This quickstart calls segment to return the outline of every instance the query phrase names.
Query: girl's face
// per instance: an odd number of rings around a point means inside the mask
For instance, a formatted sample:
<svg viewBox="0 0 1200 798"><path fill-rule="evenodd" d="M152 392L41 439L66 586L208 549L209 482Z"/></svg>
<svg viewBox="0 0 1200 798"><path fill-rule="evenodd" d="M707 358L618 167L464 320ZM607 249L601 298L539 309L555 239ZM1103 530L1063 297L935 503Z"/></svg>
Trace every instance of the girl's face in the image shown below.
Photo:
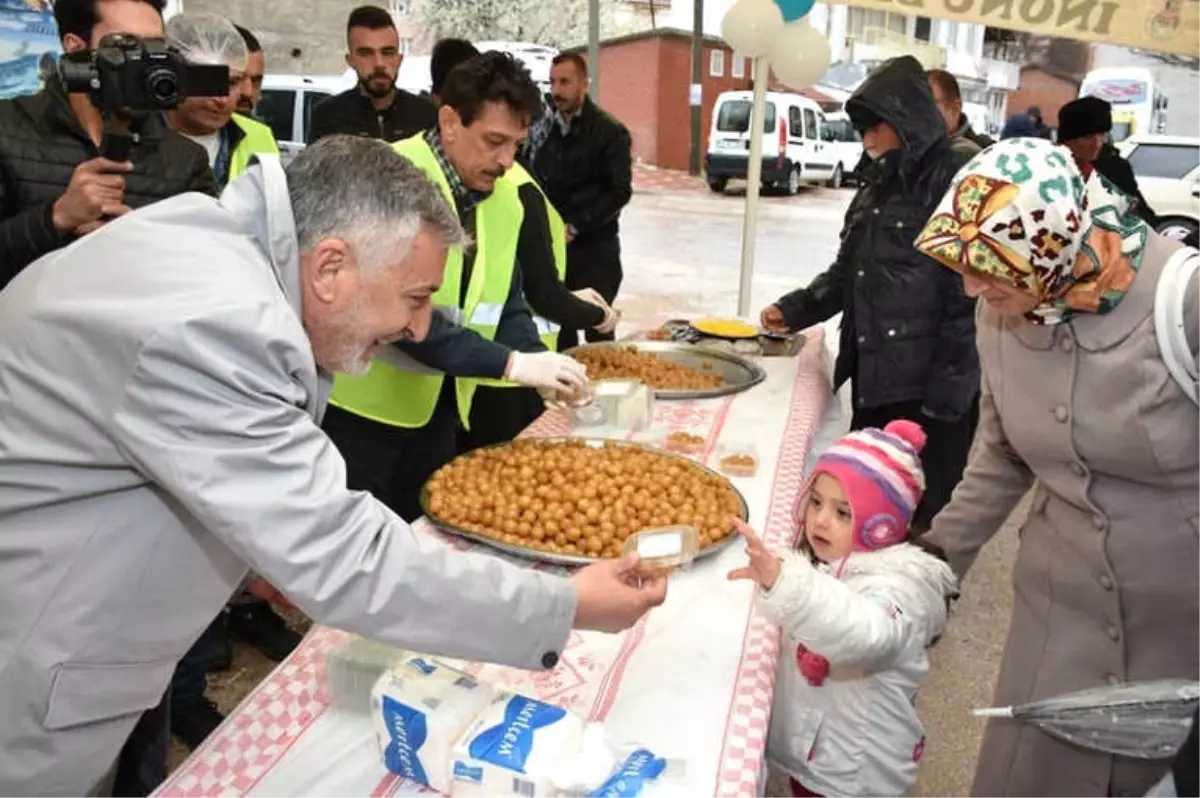
<svg viewBox="0 0 1200 798"><path fill-rule="evenodd" d="M839 481L827 474L818 475L812 486L805 515L805 531L807 539L817 557L824 562L835 562L851 553L853 541L853 523L850 505Z"/></svg>

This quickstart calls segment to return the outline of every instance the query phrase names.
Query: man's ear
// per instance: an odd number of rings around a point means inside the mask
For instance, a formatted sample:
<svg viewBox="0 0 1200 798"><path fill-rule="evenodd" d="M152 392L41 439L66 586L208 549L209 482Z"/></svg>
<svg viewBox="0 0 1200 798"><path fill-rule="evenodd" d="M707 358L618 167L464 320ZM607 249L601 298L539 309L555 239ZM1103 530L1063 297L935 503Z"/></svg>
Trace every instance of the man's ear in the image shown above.
<svg viewBox="0 0 1200 798"><path fill-rule="evenodd" d="M348 245L343 239L329 238L320 241L310 250L307 256L304 271L304 278L313 297L324 303L332 303L336 301L339 294L345 290L346 281L353 278L354 261Z"/></svg>
<svg viewBox="0 0 1200 798"><path fill-rule="evenodd" d="M463 126L461 118L456 110L447 105L443 104L438 109L438 120L439 132L443 139L448 143L453 143L458 137Z"/></svg>
<svg viewBox="0 0 1200 798"><path fill-rule="evenodd" d="M71 53L84 51L89 49L89 43L75 34L69 33L62 38L62 45L64 53Z"/></svg>

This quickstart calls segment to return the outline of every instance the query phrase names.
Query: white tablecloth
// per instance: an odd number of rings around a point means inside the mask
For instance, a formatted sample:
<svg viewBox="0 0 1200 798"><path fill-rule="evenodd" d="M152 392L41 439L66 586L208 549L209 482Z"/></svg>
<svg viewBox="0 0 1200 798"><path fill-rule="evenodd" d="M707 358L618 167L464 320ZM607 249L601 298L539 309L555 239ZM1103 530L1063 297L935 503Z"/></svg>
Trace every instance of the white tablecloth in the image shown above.
<svg viewBox="0 0 1200 798"><path fill-rule="evenodd" d="M476 663L457 663L484 680L559 704L591 720L604 722L611 739L643 744L662 756L685 759L691 795L758 796L764 788L764 752L777 658L778 632L754 613L751 584L727 582L726 573L744 560L742 546L736 545L672 577L667 602L624 634L572 633L559 665L553 672L534 673ZM323 691L323 654L345 637L341 631L318 627L227 719L225 723L159 789L161 795L407 795L428 792L389 774L381 763L368 719L329 709ZM717 447L753 443L760 461L757 477L733 480L750 507L751 523L774 545L785 546L794 533L791 510L811 449L822 450L841 429L836 403L830 400L828 359L821 328L814 328L798 357L761 359L768 379L750 391L719 399L658 402L653 429L633 436L633 440L653 440L677 429L704 435L709 449L698 458L715 465ZM560 435L572 432L569 414L548 412L529 432L534 435ZM449 543L463 549L477 547L456 538Z"/></svg>

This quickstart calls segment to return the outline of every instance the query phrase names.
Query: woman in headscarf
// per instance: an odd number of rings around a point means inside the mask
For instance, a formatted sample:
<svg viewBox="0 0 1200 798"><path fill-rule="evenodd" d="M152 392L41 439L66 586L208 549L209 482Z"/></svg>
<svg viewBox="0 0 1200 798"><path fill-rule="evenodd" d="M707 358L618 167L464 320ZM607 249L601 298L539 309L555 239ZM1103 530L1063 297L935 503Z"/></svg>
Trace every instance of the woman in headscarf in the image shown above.
<svg viewBox="0 0 1200 798"><path fill-rule="evenodd" d="M960 578L1030 488L1035 489L1031 512L1023 527L1013 577L1014 607L995 698L998 705L1018 704L1090 687L1171 677L1197 678L1200 617L1197 517L1200 512L1198 409L1171 376L1156 343L1153 307L1159 273L1180 244L1161 238L1128 211L1128 200L1094 175L1085 182L1066 149L1038 139L1003 140L977 156L963 169L917 241L917 248L961 274L967 294L978 297L977 338L982 367L981 411L975 456L948 505L935 519L926 540L943 549ZM972 788L975 795L1141 795L1164 774L1168 764L1110 756L1059 741L1033 726L1003 719L989 723ZM1199 312L1195 276L1187 287L1185 318L1191 352L1196 353Z"/></svg>

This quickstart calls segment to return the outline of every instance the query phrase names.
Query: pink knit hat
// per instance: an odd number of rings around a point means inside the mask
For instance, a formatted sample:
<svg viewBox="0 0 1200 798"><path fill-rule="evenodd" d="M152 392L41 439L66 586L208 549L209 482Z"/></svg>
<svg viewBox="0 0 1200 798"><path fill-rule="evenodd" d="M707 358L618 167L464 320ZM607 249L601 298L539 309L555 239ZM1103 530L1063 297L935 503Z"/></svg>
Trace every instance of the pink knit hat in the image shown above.
<svg viewBox="0 0 1200 798"><path fill-rule="evenodd" d="M927 438L920 425L908 420L891 421L884 429L869 428L849 433L834 444L820 457L796 504L795 510L798 526L802 531L805 511L812 485L818 475L824 473L838 480L850 504L853 527L853 548L857 551L873 551L903 541L925 487L924 475L919 456Z"/></svg>

